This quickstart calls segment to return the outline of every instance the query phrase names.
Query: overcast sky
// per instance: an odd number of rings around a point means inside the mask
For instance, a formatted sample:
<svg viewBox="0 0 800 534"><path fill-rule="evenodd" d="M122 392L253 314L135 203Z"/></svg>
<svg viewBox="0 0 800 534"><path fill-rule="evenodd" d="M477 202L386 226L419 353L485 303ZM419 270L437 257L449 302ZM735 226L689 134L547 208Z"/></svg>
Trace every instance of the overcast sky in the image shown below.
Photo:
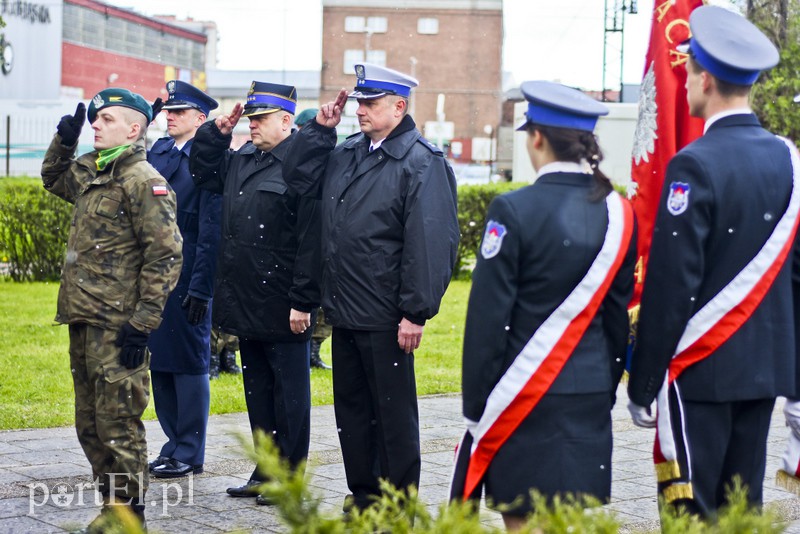
<svg viewBox="0 0 800 534"><path fill-rule="evenodd" d="M248 0L181 0L166 2L162 0L105 0L118 6L131 8L148 15L173 14L181 18L192 17L197 20L214 20L218 26L220 38L218 56L220 69L287 70L312 70L320 68L322 1L318 0L272 0L268 2ZM603 84L604 0L504 0L505 35L503 69L511 73L517 83L534 79L548 79L588 89L601 89ZM624 83L637 83L641 81L652 16L653 0L638 0L638 15L626 14L624 20ZM619 80L619 49L610 48L606 76L608 87L615 88ZM717 0L713 3L727 3L728 0ZM615 0L607 0L611 6Z"/></svg>

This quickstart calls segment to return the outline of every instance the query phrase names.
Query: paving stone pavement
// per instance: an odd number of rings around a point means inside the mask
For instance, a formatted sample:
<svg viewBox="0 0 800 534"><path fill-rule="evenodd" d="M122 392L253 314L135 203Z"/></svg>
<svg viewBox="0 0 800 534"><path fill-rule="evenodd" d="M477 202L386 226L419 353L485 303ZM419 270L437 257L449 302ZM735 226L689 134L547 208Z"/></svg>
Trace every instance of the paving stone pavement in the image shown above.
<svg viewBox="0 0 800 534"><path fill-rule="evenodd" d="M90 472L73 427L0 432L0 534L64 532L84 526L97 514L93 490L80 491L76 489L89 482ZM236 436L249 435L249 426L246 413L211 416L209 423L205 469L202 475L165 482L151 478L147 515L149 531L162 533L285 532L271 506L257 506L253 499L236 499L225 495L225 487L244 483L253 469ZM606 508L615 512L622 522L624 532L658 532L658 518L651 452L653 432L633 427L626 409L627 397L621 385L613 415L614 444L612 498ZM419 398L422 456L420 497L434 513L446 499L454 448L463 430L460 395L446 395ZM325 509L333 514L338 512L347 492L332 405L312 408L312 430L309 474L311 485L323 499ZM778 400L774 414L769 438L767 472L764 488L765 503L778 511L790 534L800 534L800 499L774 485L774 475L779 466L788 431L784 425L781 411L783 400ZM166 438L155 420L146 423L151 458L155 457ZM484 508L481 519L488 525L502 527L499 515Z"/></svg>

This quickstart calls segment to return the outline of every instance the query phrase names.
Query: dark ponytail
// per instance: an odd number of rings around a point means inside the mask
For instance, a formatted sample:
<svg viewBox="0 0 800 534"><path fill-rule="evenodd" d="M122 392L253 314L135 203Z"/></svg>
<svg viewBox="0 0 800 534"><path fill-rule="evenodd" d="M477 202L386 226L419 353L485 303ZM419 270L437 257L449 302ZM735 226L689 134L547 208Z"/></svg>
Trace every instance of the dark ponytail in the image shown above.
<svg viewBox="0 0 800 534"><path fill-rule="evenodd" d="M547 140L556 158L560 161L579 163L583 160L587 161L592 169L595 182L595 186L590 197L590 201L598 201L603 199L614 189L610 180L599 168L599 164L603 159L603 155L596 138L592 132L576 129L552 127L529 123L528 128L529 133L538 130Z"/></svg>

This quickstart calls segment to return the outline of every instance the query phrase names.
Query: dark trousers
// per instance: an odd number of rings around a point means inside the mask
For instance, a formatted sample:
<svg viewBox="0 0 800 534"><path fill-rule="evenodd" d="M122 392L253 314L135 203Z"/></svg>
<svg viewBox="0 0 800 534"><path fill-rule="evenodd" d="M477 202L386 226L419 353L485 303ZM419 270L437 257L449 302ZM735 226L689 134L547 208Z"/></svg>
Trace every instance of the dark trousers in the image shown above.
<svg viewBox="0 0 800 534"><path fill-rule="evenodd" d="M419 422L416 392L413 354L405 354L397 343L397 331L359 331L334 327L332 337L334 407L348 486L354 497L356 507L365 508L372 503L371 497L379 495L379 478L384 478L400 489L419 485L421 459L420 455Z"/></svg>
<svg viewBox="0 0 800 534"><path fill-rule="evenodd" d="M310 440L310 374L309 365L310 353L309 342L298 342L276 343L264 341L240 339L240 351L242 363L244 388L251 430L261 429L268 435L272 435L281 455L294 467L307 458ZM269 478L268 473L260 473L256 468L251 479L263 481Z"/></svg>
<svg viewBox="0 0 800 534"><path fill-rule="evenodd" d="M766 463L766 443L774 403L774 399L722 403L683 401L683 412L685 428L684 439L688 453L693 499L677 499L673 504L685 506L689 512L708 518L713 518L719 508L726 504L726 488L732 484L734 477L738 476L746 487L749 505L760 507L762 502L762 489ZM660 485L658 489L663 490L665 485Z"/></svg>
<svg viewBox="0 0 800 534"><path fill-rule="evenodd" d="M169 440L161 448L160 455L195 466L202 465L204 460L207 424L210 405L210 390L208 374L193 375L151 371L152 387L156 414L162 429Z"/></svg>

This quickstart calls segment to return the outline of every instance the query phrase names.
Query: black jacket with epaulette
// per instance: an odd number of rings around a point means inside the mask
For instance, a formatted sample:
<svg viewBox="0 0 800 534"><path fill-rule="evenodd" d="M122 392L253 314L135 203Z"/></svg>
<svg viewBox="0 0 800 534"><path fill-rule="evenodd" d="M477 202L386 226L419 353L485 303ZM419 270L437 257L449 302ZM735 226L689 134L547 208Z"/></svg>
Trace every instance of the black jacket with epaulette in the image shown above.
<svg viewBox="0 0 800 534"><path fill-rule="evenodd" d="M312 313L319 305L319 221L316 199L302 197L288 190L282 178L281 166L287 149L293 141L294 133L265 154L249 141L237 151L230 150L231 135L223 135L211 120L200 127L195 136L190 158L190 167L195 184L200 188L223 194L222 232L216 274L212 323L224 331L243 338L275 342L307 341L311 336L311 328L300 334L292 334L289 321L290 309Z"/></svg>
<svg viewBox="0 0 800 534"><path fill-rule="evenodd" d="M375 151L369 152L370 139L358 132L336 147L336 132L313 121L301 130L287 152L283 167L285 183L301 194L319 197L322 217L322 304L328 322L338 327L373 331L395 329L402 317L421 325L436 314L452 273L459 236L455 176L440 150L432 146L421 136L410 116L406 117Z"/></svg>

